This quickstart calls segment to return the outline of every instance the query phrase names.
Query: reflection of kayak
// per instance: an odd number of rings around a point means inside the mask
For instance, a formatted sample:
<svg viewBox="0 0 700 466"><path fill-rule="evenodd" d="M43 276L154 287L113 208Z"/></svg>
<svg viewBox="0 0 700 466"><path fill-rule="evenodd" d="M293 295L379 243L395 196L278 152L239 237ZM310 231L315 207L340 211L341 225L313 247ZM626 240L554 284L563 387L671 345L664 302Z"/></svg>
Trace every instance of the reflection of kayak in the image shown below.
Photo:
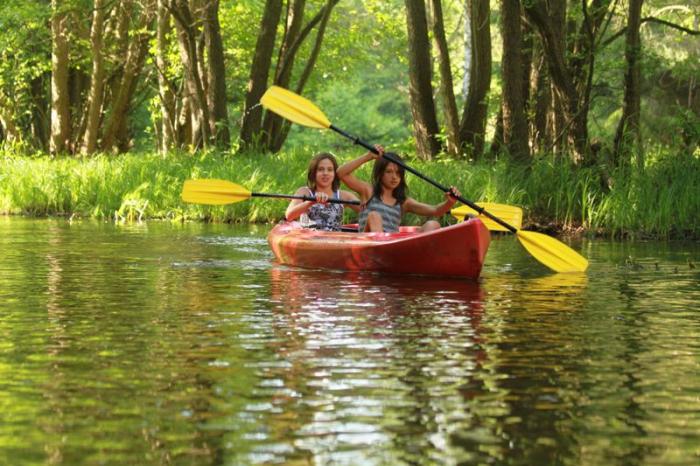
<svg viewBox="0 0 700 466"><path fill-rule="evenodd" d="M281 223L273 228L268 237L270 245L279 262L289 265L314 268L378 271L405 274L413 274L477 278L481 271L490 240L489 232L479 219L470 220L429 232L420 232L418 227L402 227L399 233L388 233L328 232L302 228L298 222Z"/></svg>

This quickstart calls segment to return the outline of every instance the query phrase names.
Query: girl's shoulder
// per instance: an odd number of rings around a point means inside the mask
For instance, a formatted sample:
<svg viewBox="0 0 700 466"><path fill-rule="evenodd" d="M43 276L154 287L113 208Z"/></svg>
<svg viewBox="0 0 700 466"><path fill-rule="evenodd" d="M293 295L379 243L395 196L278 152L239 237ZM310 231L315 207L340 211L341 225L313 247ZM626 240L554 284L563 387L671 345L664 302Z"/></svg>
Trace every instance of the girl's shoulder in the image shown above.
<svg viewBox="0 0 700 466"><path fill-rule="evenodd" d="M297 195L313 195L313 193L311 189L307 186L303 186L299 188L298 188L295 193Z"/></svg>

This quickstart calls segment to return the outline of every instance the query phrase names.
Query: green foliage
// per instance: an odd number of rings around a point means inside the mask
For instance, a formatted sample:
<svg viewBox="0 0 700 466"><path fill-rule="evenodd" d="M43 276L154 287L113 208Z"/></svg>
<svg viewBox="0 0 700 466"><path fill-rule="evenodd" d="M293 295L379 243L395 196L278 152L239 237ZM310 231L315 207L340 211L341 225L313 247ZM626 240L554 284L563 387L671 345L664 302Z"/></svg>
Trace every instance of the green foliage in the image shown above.
<svg viewBox="0 0 700 466"><path fill-rule="evenodd" d="M401 89L399 75L389 70L384 70L375 74L374 80L350 82L331 82L313 99L335 125L353 134L360 135L364 140L385 145L389 149L396 151L413 150L401 142L411 140L411 113L408 103L408 98L404 93L407 89ZM291 146L306 146L321 150L340 150L347 145L348 141L328 132L309 131L307 128L293 127L288 141Z"/></svg>
<svg viewBox="0 0 700 466"><path fill-rule="evenodd" d="M137 221L149 218L227 222L275 222L280 220L286 207L285 201L257 198L223 206L205 206L184 204L180 199L181 184L189 178L217 178L230 180L256 192L291 193L304 184L308 161L314 152L305 148L273 155L216 153L212 152L199 154L173 153L163 156L151 153L135 153L117 157L102 155L84 159L68 158L51 159L45 156L25 157L7 154L0 158L0 213L40 215L73 215L123 221ZM616 172L612 174L612 187L608 190L596 168L576 169L567 162L550 156L539 158L528 169L506 161L472 163L443 159L432 162L409 160L411 167L442 183L457 186L465 197L473 201L499 202L524 207L527 226L550 224L555 228L570 230L582 227L590 232L623 236L662 237L697 237L700 226L700 199L696 194L700 181L700 154L671 157L660 149L647 156L647 169L642 173ZM444 200L443 193L409 173L408 180L410 195L423 202L438 203ZM341 163L357 156L356 151L338 155ZM409 224L417 224L425 220L410 215L404 220ZM369 179L369 166L364 166L358 175Z"/></svg>
<svg viewBox="0 0 700 466"><path fill-rule="evenodd" d="M353 0L340 2L332 12L321 52L304 94L320 107L338 126L371 142L383 144L395 150L403 149L412 150L411 121L407 83L406 36L405 16L396 12L403 12L403 0ZM313 132L293 126L287 141L287 148L308 147L318 150L340 150L347 146L347 142L325 132ZM315 12L317 7L307 6L308 12ZM302 49L300 57L305 57L309 51Z"/></svg>
<svg viewBox="0 0 700 466"><path fill-rule="evenodd" d="M676 237L695 237L700 228L700 199L697 195L697 186L700 186L700 156L680 155L672 159L665 154L656 153L649 156L653 162L647 166L643 174L638 172L627 173L621 172L616 174L612 190L599 202L590 224L595 228L604 228L614 235L630 235Z"/></svg>
<svg viewBox="0 0 700 466"><path fill-rule="evenodd" d="M694 138L694 121L700 118L700 99L696 98L694 104L688 96L698 92L694 81L700 69L700 45L696 37L655 22L650 21L642 24L640 31L641 43L642 110L641 114L642 134L645 144L653 146L661 144L669 148L676 148L696 144L700 139ZM625 38L623 34L615 40L597 50L589 126L591 138L604 141L612 140L621 114L625 65L624 58ZM694 19L699 14L696 8L669 0L652 0L644 3L642 17L655 17L691 29L698 29ZM617 7L604 40L610 37L626 26L626 9ZM679 127L686 129L687 134L679 131ZM665 152L674 153L674 149Z"/></svg>
<svg viewBox="0 0 700 466"><path fill-rule="evenodd" d="M47 7L37 2L28 2L17 0L5 0L0 6L0 113L4 113L6 117L12 118L16 125L21 126L28 123L31 116L31 106L32 102L31 87L32 82L50 70L50 47L49 32L46 26L50 13Z"/></svg>
<svg viewBox="0 0 700 466"><path fill-rule="evenodd" d="M522 205L531 224L550 223L565 229L582 227L615 235L697 236L700 213L695 187L700 185L697 145L700 140L700 110L697 98L688 98L700 65L698 39L650 21L642 26L642 123L647 164L643 173L609 169L603 156L594 167L576 168L549 155L537 157L529 167L516 166L504 158L474 163L441 159L428 163L411 159L412 166L439 181L457 186L470 199ZM28 152L28 141L15 142L0 159L0 212L40 215L72 215L130 221L152 218L245 222L276 222L284 210L284 201L254 200L218 207L184 205L179 198L182 181L190 177L226 178L260 192L291 193L303 184L308 158L318 150L334 150L344 161L363 152L330 131L315 131L293 125L287 144L281 154L173 153L162 156L153 153L153 122L159 119L154 66L155 41L153 37L140 97L131 116L138 152L116 158L105 155L82 159L19 156ZM404 154L414 153L408 93L404 4L402 0L349 0L339 2L332 14L318 61L304 92L338 126L365 139ZM7 0L0 4L0 110L28 134L34 105L30 86L50 71L49 7L42 3ZM228 104L235 133L247 86L258 30L264 3L256 0L222 2L219 14L225 50ZM589 127L591 137L600 140L607 153L620 118L624 73L624 35L596 49ZM456 91L460 105L464 54L462 2L443 2ZM643 16L651 15L694 29L693 9L667 0L646 1ZM492 121L498 110L501 89L499 13L495 3L491 14L494 68L489 112ZM173 30L163 72L176 88L182 85L184 73ZM89 31L91 0L66 0L61 10L73 15L75 31ZM71 37L71 66L88 74L91 57L88 42ZM415 177L408 176L412 197L431 203L441 202L444 195ZM105 45L107 75L115 72L124 56L123 45L110 40ZM625 27L625 8L617 7L603 41ZM305 20L309 20L326 2L322 0L308 0ZM300 65L308 57L316 32L312 33L298 54ZM579 4L572 6L569 20L580 23L584 17ZM369 177L368 167L363 167L362 176ZM410 216L409 224L423 220ZM142 14L138 7L129 14Z"/></svg>
<svg viewBox="0 0 700 466"><path fill-rule="evenodd" d="M224 44L224 50L226 66L227 96L231 104L231 111L235 120L241 109L240 103L244 101L246 88L250 73L250 65L252 61L257 39L258 28L263 11L264 3L256 0L245 0L233 2L221 2L219 16L222 37Z"/></svg>

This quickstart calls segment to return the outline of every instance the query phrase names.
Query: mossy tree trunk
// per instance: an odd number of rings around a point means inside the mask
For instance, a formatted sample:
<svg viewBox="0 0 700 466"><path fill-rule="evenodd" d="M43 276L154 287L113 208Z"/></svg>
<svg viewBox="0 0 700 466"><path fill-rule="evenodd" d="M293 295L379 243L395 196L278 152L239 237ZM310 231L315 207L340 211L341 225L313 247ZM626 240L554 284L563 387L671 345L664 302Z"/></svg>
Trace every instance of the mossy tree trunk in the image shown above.
<svg viewBox="0 0 700 466"><path fill-rule="evenodd" d="M251 68L244 105L242 123L240 134L242 148L249 148L260 144L263 111L259 103L260 99L266 90L275 43L277 27L281 15L282 5L282 0L266 0L265 6L261 22Z"/></svg>
<svg viewBox="0 0 700 466"><path fill-rule="evenodd" d="M640 122L640 59L641 49L640 30L641 12L643 0L629 0L626 36L625 57L626 67L624 83L624 91L623 112L617 127L614 143L614 155L616 165L624 164L631 155L636 155L637 170L642 170L644 166L644 159L641 141Z"/></svg>
<svg viewBox="0 0 700 466"><path fill-rule="evenodd" d="M69 148L71 133L70 101L68 83L69 69L68 20L68 15L61 8L61 2L57 0L52 0L51 34L52 42L51 79L51 117L50 150L51 154L66 153Z"/></svg>
<svg viewBox="0 0 700 466"><path fill-rule="evenodd" d="M409 70L409 90L414 131L418 155L422 159L429 160L440 152L441 146L438 139L439 129L433 97L431 80L432 76L430 50L425 5L422 0L406 0Z"/></svg>
<svg viewBox="0 0 700 466"><path fill-rule="evenodd" d="M488 104L488 94L491 83L492 63L490 29L490 9L488 0L469 0L468 4L471 35L470 77L467 96L460 125L460 139L464 145L470 148L472 155L475 159L481 157L484 149L485 132Z"/></svg>
<svg viewBox="0 0 700 466"><path fill-rule="evenodd" d="M522 54L523 46L521 22L521 6L519 0L502 0L501 16L502 20L503 52L502 66L503 70L503 98L502 102L503 118L502 122L503 128L503 144L513 158L522 162L527 162L529 158L527 123L525 109L525 97L523 93L523 87L524 78Z"/></svg>

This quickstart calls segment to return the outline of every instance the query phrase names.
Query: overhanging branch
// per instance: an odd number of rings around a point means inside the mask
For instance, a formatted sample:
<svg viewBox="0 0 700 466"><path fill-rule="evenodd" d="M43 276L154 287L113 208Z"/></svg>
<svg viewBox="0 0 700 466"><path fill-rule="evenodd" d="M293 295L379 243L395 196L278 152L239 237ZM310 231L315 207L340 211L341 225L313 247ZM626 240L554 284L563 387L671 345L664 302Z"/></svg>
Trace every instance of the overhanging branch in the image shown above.
<svg viewBox="0 0 700 466"><path fill-rule="evenodd" d="M691 35L700 35L700 30L695 30L687 28L669 21L654 17L646 17L641 19L640 25L648 22L652 22L656 23L681 31ZM608 45L626 33L627 28L626 26L614 34L609 38L603 42L602 46L604 47Z"/></svg>

